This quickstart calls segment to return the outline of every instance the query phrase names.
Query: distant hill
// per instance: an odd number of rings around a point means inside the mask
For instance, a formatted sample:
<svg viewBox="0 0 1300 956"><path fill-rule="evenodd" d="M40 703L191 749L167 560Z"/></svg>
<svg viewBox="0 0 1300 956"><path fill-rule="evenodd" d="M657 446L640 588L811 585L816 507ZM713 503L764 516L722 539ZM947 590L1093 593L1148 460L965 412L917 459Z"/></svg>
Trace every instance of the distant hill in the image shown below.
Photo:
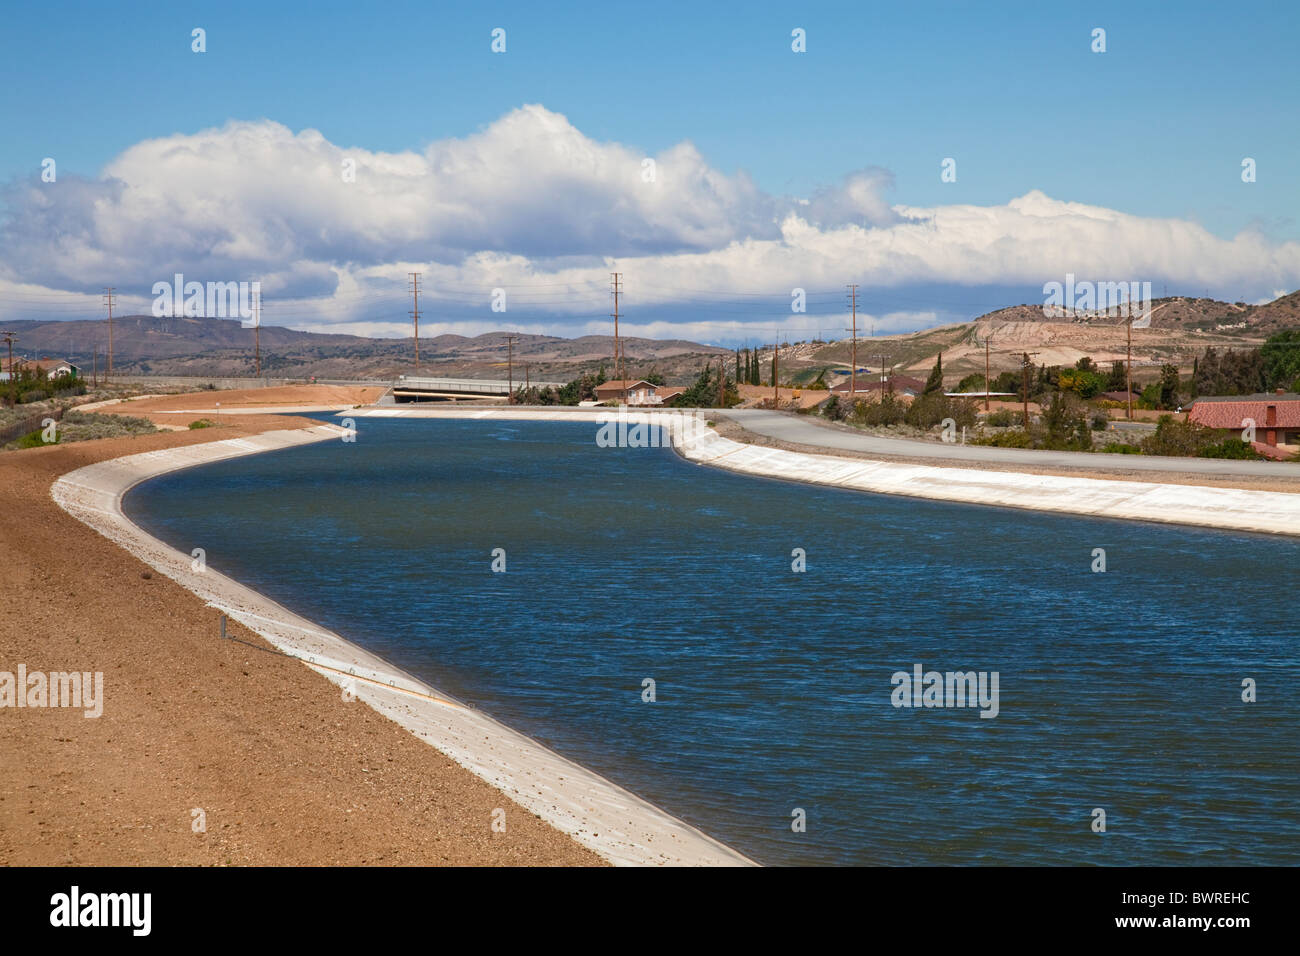
<svg viewBox="0 0 1300 956"><path fill-rule="evenodd" d="M1152 328L1178 329L1214 332L1231 332L1266 337L1281 329L1300 327L1300 290L1262 305L1223 302L1219 300L1177 296L1152 299ZM976 321L996 324L1012 322L1044 322L1107 326L1117 324L1116 316L1086 315L1053 318L1045 317L1042 302L1008 307L980 316Z"/></svg>
<svg viewBox="0 0 1300 956"><path fill-rule="evenodd" d="M970 322L940 326L912 333L858 338L858 366L878 371L883 366L923 377L941 351L949 385L970 372L984 372L986 341L989 345L987 361L993 373L1016 369L1025 352L1036 365L1071 365L1086 356L1103 365L1126 358L1128 332L1124 318L1104 315L1048 318L1041 303L1012 306L987 313ZM1140 381L1150 380L1166 362L1189 371L1194 359L1209 346L1220 348L1255 348L1276 331L1300 328L1300 291L1257 306L1178 296L1154 299L1150 327L1132 331L1134 367ZM850 350L847 341L828 343L793 343L781 350L785 373L806 384L822 374L832 383L848 371ZM762 354L762 363L770 361L770 347Z"/></svg>
<svg viewBox="0 0 1300 956"><path fill-rule="evenodd" d="M146 315L125 315L113 319L113 339L115 362L123 364L140 359L155 360L216 350L251 346L253 331L242 327L238 320L197 318L162 318ZM9 322L7 328L17 333L15 345L28 354L39 351L75 360L89 357L96 344L102 354L107 350L108 332L106 319L39 322L27 321ZM282 348L311 342L320 345L356 345L370 340L350 335L324 335L264 325L261 330L262 348Z"/></svg>
<svg viewBox="0 0 1300 956"><path fill-rule="evenodd" d="M154 317L146 314L113 318L114 370L119 374L242 376L254 373L254 332L235 319ZM276 377L386 378L413 371L413 339L379 339L360 336L299 331L264 324L260 331L263 374ZM566 380L603 364L612 375L613 336L585 336L572 339L544 335L516 334L513 351L517 374L543 380ZM475 378L506 377L510 334L504 331L471 337L449 334L420 338L421 372ZM99 368L104 367L109 334L106 319L43 322L33 321L7 322L6 329L15 332L15 354L31 357L59 356L91 369L93 348L99 349ZM623 350L631 373L642 375L653 369L671 379L690 380L706 360L729 350L687 341L623 337Z"/></svg>
<svg viewBox="0 0 1300 956"><path fill-rule="evenodd" d="M1040 303L1001 308L970 321L902 334L858 338L858 366L879 369L882 364L915 374L926 373L940 350L951 376L983 370L985 340L991 341L989 361L995 371L1015 368L1025 351L1039 364L1071 364L1086 355L1101 363L1123 359L1127 345L1125 320L1114 316L1047 318ZM1134 366L1151 370L1167 362L1186 367L1208 346L1250 349L1278 330L1300 327L1300 291L1257 306L1175 295L1154 300L1151 327L1133 331ZM173 318L133 315L114 319L114 360L117 373L227 377L254 374L253 332L232 319ZM413 371L413 340L308 332L264 324L260 332L263 374L271 377L388 378ZM613 377L612 336L561 337L518 333L513 348L516 377L562 382L602 367ZM473 337L447 334L420 339L421 373L469 378L505 378L510 333L499 331ZM90 369L92 348L99 347L101 370L107 345L107 324L103 319L54 322L10 322L6 327L16 332L15 354L35 357L50 355L69 359ZM731 351L685 340L658 340L632 337L623 339L628 375L662 374L670 384L689 384L704 363ZM850 342L794 342L782 349L782 373L808 382L825 372L832 380L849 368ZM761 361L771 362L769 345Z"/></svg>

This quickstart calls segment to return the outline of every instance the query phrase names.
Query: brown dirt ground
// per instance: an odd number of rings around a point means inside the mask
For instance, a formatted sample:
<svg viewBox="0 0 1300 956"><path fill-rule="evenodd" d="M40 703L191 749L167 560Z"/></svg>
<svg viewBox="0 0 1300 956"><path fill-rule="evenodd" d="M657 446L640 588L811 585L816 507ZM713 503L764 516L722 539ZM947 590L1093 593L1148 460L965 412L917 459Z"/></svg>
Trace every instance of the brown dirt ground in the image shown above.
<svg viewBox="0 0 1300 956"><path fill-rule="evenodd" d="M829 392L804 389L793 389L786 387L779 387L779 400L782 406L798 407L805 408L818 404L828 397ZM757 386L746 384L738 384L737 391L742 400L741 407L752 407L772 400L774 391L772 386Z"/></svg>
<svg viewBox="0 0 1300 956"><path fill-rule="evenodd" d="M188 426L190 421L202 418L220 422L249 423L250 419L242 419L237 415L240 408L272 408L276 406L347 405L370 404L384 392L384 388L322 385L294 385L270 388L206 391L135 398L91 411L109 414L119 414L150 419L156 424ZM194 415L166 414L176 410L191 410ZM216 402L220 402L220 412L215 409Z"/></svg>
<svg viewBox="0 0 1300 956"><path fill-rule="evenodd" d="M75 467L125 454L311 423L302 419L231 416L221 427L0 453L0 671L103 671L105 710L96 720L68 708L0 709L0 864L64 865L383 864L430 865L600 865L599 858L361 702L345 702L339 689L298 662L218 638L216 614L179 585L156 573L145 580L147 566L62 511L49 497L50 483ZM192 807L206 811L206 833L191 832ZM506 808L506 833L491 832L492 810ZM265 648L264 641L235 624L231 634ZM175 408L178 396L158 400Z"/></svg>

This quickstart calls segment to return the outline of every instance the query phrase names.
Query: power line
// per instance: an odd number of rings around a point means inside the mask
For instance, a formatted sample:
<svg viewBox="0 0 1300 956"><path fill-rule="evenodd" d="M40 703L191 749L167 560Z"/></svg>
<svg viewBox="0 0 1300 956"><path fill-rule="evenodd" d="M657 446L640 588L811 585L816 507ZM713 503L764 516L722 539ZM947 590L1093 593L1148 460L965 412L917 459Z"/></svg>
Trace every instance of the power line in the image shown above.
<svg viewBox="0 0 1300 956"><path fill-rule="evenodd" d="M856 393L856 369L857 365L856 350L856 305L858 284L852 284L848 286L850 290L852 314L852 329L850 393L851 399Z"/></svg>
<svg viewBox="0 0 1300 956"><path fill-rule="evenodd" d="M254 300L255 313L254 318L255 346L255 354L256 376L261 379L260 346L260 321L262 301L261 300L261 292L259 288L255 295Z"/></svg>
<svg viewBox="0 0 1300 956"><path fill-rule="evenodd" d="M619 326L619 301L621 273L615 271L612 275L612 289L614 301L614 311L612 315L614 319L614 354L615 372L621 384L623 398L625 405L627 394L626 382L622 370L622 354L620 345Z"/></svg>
<svg viewBox="0 0 1300 956"><path fill-rule="evenodd" d="M17 333L9 331L0 332L0 337L3 337L8 346L8 373L9 377L8 381L9 387L7 394L9 406L12 407L15 399L14 390L15 383L13 361L13 341Z"/></svg>
<svg viewBox="0 0 1300 956"><path fill-rule="evenodd" d="M514 404L513 375L513 344L520 337L514 333L506 335L508 347L508 377L509 381L508 392L508 404Z"/></svg>
<svg viewBox="0 0 1300 956"><path fill-rule="evenodd" d="M413 308L411 313L414 323L414 359L415 369L418 374L420 364L419 357L419 308L418 304L419 294L419 284L421 273L417 272L410 272L410 290L413 296Z"/></svg>
<svg viewBox="0 0 1300 956"><path fill-rule="evenodd" d="M106 385L111 379L113 367L113 338L112 311L114 299L114 287L106 287L104 295L107 306L108 314L107 318L108 322L108 348L107 365L105 377Z"/></svg>

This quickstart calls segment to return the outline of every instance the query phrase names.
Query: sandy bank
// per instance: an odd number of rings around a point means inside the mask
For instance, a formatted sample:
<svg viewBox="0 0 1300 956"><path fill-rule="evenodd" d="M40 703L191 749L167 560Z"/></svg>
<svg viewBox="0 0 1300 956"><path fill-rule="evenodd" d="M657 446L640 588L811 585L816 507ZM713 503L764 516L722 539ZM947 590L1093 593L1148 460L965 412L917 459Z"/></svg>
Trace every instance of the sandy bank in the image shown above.
<svg viewBox="0 0 1300 956"><path fill-rule="evenodd" d="M249 439L259 430L316 424L302 420L267 417L245 427L91 441L0 455L0 594L0 670L103 672L103 715L92 720L69 708L0 710L0 865L599 865L602 859L368 706L344 700L338 687L295 660L278 655L258 636L233 620L228 633L243 642L219 640L216 612L196 596L63 511L51 498L51 482L74 469L134 452L161 452L232 436ZM492 814L504 808L506 832L491 830Z"/></svg>

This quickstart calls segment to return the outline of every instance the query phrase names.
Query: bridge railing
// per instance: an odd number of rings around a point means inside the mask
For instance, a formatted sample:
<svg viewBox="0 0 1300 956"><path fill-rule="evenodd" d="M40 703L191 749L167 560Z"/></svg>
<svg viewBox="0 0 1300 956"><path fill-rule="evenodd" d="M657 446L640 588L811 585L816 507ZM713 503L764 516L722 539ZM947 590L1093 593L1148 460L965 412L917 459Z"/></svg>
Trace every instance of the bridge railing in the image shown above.
<svg viewBox="0 0 1300 956"><path fill-rule="evenodd" d="M440 378L412 376L400 376L393 384L394 389L486 395L508 395L511 390L511 383L506 381ZM565 383L541 382L531 382L536 387L559 387ZM513 383L513 389L520 389L525 382L518 380Z"/></svg>

